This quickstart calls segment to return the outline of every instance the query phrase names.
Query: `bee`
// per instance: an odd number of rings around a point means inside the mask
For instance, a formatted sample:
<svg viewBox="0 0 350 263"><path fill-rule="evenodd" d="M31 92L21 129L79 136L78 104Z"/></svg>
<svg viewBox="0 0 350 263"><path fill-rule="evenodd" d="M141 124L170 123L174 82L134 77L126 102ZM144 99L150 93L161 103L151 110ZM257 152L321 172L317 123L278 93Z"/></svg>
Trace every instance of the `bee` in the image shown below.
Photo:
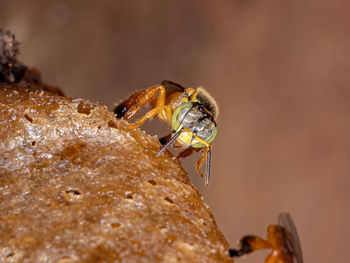
<svg viewBox="0 0 350 263"><path fill-rule="evenodd" d="M252 235L248 235L243 237L240 241L240 249L230 249L229 251L230 257L238 257L252 252L261 249L270 249L271 253L267 257L265 260L265 263L303 263L302 251L298 234L294 223L289 213L283 212L278 217L278 221L276 225L269 225L267 229L267 239L263 239L259 237Z"/></svg>
<svg viewBox="0 0 350 263"><path fill-rule="evenodd" d="M0 83L3 82L12 83L21 81L27 69L22 63L18 62L16 58L19 53L19 47L20 43L15 39L15 35L9 31L5 31L0 28Z"/></svg>
<svg viewBox="0 0 350 263"><path fill-rule="evenodd" d="M178 84L170 81L165 80L159 85L154 86L146 90L141 90L131 95L128 99L117 106L114 110L118 118L122 118L126 120L130 120L140 111L141 107L150 102L151 110L136 122L127 124L127 128L136 128L142 125L148 119L156 117L163 121L168 122L171 130L170 134L160 139L160 141L163 145L157 154L157 157L172 144L177 148L186 148L177 157L185 157L193 153L193 151L205 151L197 162L196 166L196 170L203 178L203 174L200 169L203 162L207 159L207 170L204 183L208 186L210 178L210 163L211 159L212 143L217 135L217 126L216 122L219 111L215 101L206 90L201 87L196 89L190 88L185 88Z"/></svg>

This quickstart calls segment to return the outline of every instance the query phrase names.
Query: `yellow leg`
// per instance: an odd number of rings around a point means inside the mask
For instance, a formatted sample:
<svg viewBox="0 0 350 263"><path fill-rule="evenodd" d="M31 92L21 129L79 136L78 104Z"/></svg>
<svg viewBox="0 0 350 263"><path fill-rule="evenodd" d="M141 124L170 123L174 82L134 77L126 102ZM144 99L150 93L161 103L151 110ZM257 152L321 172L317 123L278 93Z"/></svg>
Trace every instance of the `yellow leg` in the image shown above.
<svg viewBox="0 0 350 263"><path fill-rule="evenodd" d="M134 129L132 128L136 128L140 126L148 119L150 119L154 117L163 111L165 109L170 107L167 106L160 106L162 107L157 107L151 110L144 116L141 119L134 123L131 123L127 124L127 128Z"/></svg>
<svg viewBox="0 0 350 263"><path fill-rule="evenodd" d="M196 170L203 178L203 174L200 170L200 167L204 161L206 158L207 160L207 171L205 179L205 184L208 185L209 185L210 175L210 169L211 151L211 144L210 144L204 140L199 137L195 136L194 139L205 145L205 152L202 156L197 162L196 166Z"/></svg>
<svg viewBox="0 0 350 263"><path fill-rule="evenodd" d="M273 248L271 253L267 258L264 263L293 263L294 259L294 251L291 251L287 243L289 241L286 239L287 235L285 228L279 225L269 225L267 231L267 238L269 242L271 244Z"/></svg>
<svg viewBox="0 0 350 263"><path fill-rule="evenodd" d="M127 124L127 128L131 129L136 128L142 125L146 120L154 117L159 114L164 110L165 112L165 116L167 120L171 120L172 112L171 108L165 104L166 91L163 85L159 85L151 88L141 94L137 99L136 105L133 105L128 111L125 116L125 119L130 119L140 110L142 106L151 100L156 94L158 91L158 96L156 106L151 110L148 113L135 123Z"/></svg>
<svg viewBox="0 0 350 263"><path fill-rule="evenodd" d="M230 249L229 252L231 257L240 257L246 254L248 254L257 250L264 249L272 249L273 247L271 243L269 241L253 235L248 235L243 237L240 241L240 248L238 249Z"/></svg>
<svg viewBox="0 0 350 263"><path fill-rule="evenodd" d="M253 235L243 237L240 242L241 246L240 250L235 250L235 256L239 256L259 250L264 249L268 249L272 251L270 253L265 260L265 263L293 263L294 258L292 250L290 251L284 239L285 237L282 232L284 231L280 226L276 225L268 225L268 235L267 240L261 238Z"/></svg>
<svg viewBox="0 0 350 263"><path fill-rule="evenodd" d="M203 174L200 170L200 168L202 164L207 157L207 153L204 153L201 158L197 161L196 168L197 173L201 175L202 178L203 176Z"/></svg>
<svg viewBox="0 0 350 263"><path fill-rule="evenodd" d="M167 122L171 122L172 118L172 113L173 113L170 107L166 105L165 107L164 105L165 113L166 111Z"/></svg>
<svg viewBox="0 0 350 263"><path fill-rule="evenodd" d="M247 236L242 239L241 244L249 245L249 248L253 251L259 250L262 249L271 249L273 248L272 244L268 241L264 239L254 236Z"/></svg>
<svg viewBox="0 0 350 263"><path fill-rule="evenodd" d="M265 260L265 263L293 263L294 258L285 258L283 255L281 251L274 251L273 249L273 252L269 254Z"/></svg>

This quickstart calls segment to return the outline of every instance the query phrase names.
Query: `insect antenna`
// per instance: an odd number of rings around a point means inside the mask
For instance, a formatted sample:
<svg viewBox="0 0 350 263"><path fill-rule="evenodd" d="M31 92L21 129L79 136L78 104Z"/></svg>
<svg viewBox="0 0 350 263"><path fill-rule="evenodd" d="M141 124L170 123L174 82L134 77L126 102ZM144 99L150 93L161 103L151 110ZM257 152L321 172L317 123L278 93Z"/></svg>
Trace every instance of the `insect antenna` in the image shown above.
<svg viewBox="0 0 350 263"><path fill-rule="evenodd" d="M207 186L209 185L210 177L211 160L211 149L210 146L207 152L207 170L206 174L205 183Z"/></svg>
<svg viewBox="0 0 350 263"><path fill-rule="evenodd" d="M175 134L168 142L164 145L163 146L156 155L157 157L173 142L174 142L181 133L182 131L182 129L180 130L176 133Z"/></svg>

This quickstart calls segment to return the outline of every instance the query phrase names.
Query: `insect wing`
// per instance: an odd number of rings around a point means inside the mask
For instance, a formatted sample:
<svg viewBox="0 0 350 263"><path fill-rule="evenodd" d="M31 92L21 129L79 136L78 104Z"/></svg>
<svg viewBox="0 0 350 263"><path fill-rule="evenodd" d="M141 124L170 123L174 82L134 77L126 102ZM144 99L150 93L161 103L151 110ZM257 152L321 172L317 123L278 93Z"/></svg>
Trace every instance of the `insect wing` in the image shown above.
<svg viewBox="0 0 350 263"><path fill-rule="evenodd" d="M300 240L297 231L296 227L289 213L285 212L282 212L278 217L278 225L284 227L288 234L287 236L287 240L285 240L289 249L293 252L294 256L294 262L297 263L303 263L302 251L301 249Z"/></svg>
<svg viewBox="0 0 350 263"><path fill-rule="evenodd" d="M179 84L176 83L168 80L165 80L161 82L161 86L162 84L165 88L167 94L170 94L174 92L184 92L185 88Z"/></svg>

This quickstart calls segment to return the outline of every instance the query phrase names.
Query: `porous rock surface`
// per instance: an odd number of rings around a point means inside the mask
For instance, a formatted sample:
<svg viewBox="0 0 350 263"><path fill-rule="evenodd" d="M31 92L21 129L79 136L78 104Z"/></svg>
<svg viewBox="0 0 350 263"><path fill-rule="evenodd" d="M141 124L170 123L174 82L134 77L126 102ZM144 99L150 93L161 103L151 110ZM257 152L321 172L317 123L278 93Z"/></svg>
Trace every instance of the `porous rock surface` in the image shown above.
<svg viewBox="0 0 350 263"><path fill-rule="evenodd" d="M90 103L84 100L63 98L59 91L34 87L23 82L16 84L0 84L0 262L183 262L233 262L227 255L228 244L217 227L211 212L191 183L177 160L167 151L159 157L155 156L160 146L157 139L146 134L138 129L127 131L123 128L123 121L117 121L114 114L108 111L106 107Z"/></svg>

